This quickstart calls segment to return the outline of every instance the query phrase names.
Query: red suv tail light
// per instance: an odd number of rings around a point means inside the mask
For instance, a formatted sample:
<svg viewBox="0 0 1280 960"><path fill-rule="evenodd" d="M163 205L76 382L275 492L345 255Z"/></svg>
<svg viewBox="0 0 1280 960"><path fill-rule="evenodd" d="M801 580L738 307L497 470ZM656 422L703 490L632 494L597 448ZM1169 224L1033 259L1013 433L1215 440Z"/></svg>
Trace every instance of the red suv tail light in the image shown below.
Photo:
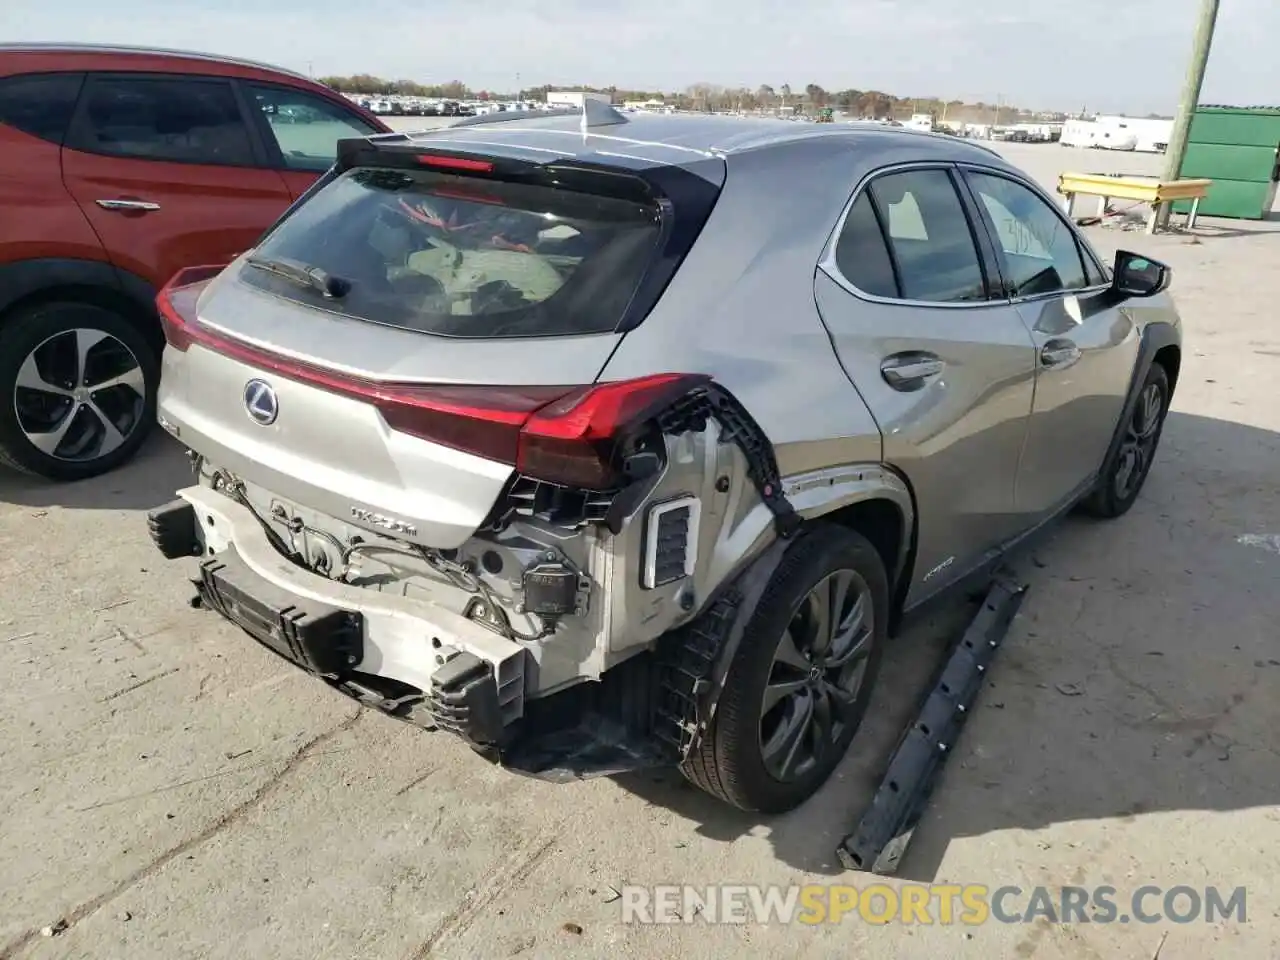
<svg viewBox="0 0 1280 960"><path fill-rule="evenodd" d="M276 354L198 324L194 308L202 289L223 268L203 267L180 272L159 294L157 301L169 346L181 352L196 344L257 368L374 406L392 429L515 467L522 474L563 485L598 490L610 489L620 483L615 455L619 439L684 395L712 379L698 374L662 373L624 381L562 386L512 386L433 384L380 381L354 376Z"/></svg>

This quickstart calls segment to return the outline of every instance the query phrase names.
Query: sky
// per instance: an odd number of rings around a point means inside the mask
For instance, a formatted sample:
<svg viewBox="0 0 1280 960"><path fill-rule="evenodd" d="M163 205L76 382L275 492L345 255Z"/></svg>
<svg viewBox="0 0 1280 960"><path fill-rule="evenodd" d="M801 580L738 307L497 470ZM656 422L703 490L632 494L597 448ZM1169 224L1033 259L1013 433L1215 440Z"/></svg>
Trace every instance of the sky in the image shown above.
<svg viewBox="0 0 1280 960"><path fill-rule="evenodd" d="M702 82L725 86L773 86L878 89L900 96L938 96L1046 109L1173 113L1179 97L1201 0L804 0L706 0L665 5L617 0L0 0L0 40L112 42L192 49L262 60L317 75L366 73L427 83L461 80L474 89L510 90L544 83L677 90ZM1273 0L1223 0L1201 103L1280 104L1280 4Z"/></svg>

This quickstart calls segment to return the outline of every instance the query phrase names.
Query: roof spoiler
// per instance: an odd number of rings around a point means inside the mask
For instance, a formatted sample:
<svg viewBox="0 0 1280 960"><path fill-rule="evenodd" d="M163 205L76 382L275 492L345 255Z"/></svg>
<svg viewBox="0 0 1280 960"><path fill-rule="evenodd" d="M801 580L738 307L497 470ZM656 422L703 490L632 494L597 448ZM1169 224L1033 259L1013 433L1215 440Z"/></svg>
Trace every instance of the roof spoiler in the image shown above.
<svg viewBox="0 0 1280 960"><path fill-rule="evenodd" d="M450 125L450 128L530 119L558 117L581 116L583 130L628 123L628 118L610 104L584 97L582 110L571 108L533 113L526 111L503 111L464 118Z"/></svg>

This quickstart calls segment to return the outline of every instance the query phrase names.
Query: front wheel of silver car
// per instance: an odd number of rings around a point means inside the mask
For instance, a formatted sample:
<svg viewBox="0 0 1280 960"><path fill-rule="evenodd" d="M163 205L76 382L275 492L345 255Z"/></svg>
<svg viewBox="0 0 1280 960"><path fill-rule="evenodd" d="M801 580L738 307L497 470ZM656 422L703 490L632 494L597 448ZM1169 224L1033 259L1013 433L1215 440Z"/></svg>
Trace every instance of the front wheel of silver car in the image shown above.
<svg viewBox="0 0 1280 960"><path fill-rule="evenodd" d="M884 564L875 548L863 536L844 528L823 525L804 534L789 549L751 619L729 671L712 726L683 769L686 776L703 789L740 809L769 813L785 812L804 802L825 782L847 751L865 713L878 672L886 634L889 590Z"/></svg>
<svg viewBox="0 0 1280 960"><path fill-rule="evenodd" d="M1095 490L1082 504L1083 509L1093 516L1105 519L1117 518L1127 512L1136 500L1150 473L1169 407L1171 391L1167 372L1160 363L1152 363L1139 390L1134 407L1121 427L1120 441L1115 455L1104 471Z"/></svg>
<svg viewBox="0 0 1280 960"><path fill-rule="evenodd" d="M30 474L61 481L79 480L105 473L131 458L144 441L154 421L158 364L153 346L133 323L113 311L89 303L45 303L0 319L0 462Z"/></svg>

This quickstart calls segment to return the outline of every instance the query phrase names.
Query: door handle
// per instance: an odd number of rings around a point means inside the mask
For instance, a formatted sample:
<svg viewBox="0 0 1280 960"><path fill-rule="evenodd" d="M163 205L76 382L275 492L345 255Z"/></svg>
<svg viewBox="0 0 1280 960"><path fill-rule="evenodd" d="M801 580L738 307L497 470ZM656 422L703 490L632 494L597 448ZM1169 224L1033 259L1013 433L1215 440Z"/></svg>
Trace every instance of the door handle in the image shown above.
<svg viewBox="0 0 1280 960"><path fill-rule="evenodd" d="M935 355L922 352L909 352L888 357L881 364L881 373L883 378L893 389L905 392L913 391L924 386L926 380L938 376L943 372L945 365L943 360Z"/></svg>
<svg viewBox="0 0 1280 960"><path fill-rule="evenodd" d="M1055 339L1047 342L1040 351L1040 361L1042 366L1061 369L1074 364L1081 356L1081 349L1072 341L1060 339Z"/></svg>
<svg viewBox="0 0 1280 960"><path fill-rule="evenodd" d="M143 200L129 199L100 199L95 201L97 205L106 210L147 212L160 210L160 204Z"/></svg>

